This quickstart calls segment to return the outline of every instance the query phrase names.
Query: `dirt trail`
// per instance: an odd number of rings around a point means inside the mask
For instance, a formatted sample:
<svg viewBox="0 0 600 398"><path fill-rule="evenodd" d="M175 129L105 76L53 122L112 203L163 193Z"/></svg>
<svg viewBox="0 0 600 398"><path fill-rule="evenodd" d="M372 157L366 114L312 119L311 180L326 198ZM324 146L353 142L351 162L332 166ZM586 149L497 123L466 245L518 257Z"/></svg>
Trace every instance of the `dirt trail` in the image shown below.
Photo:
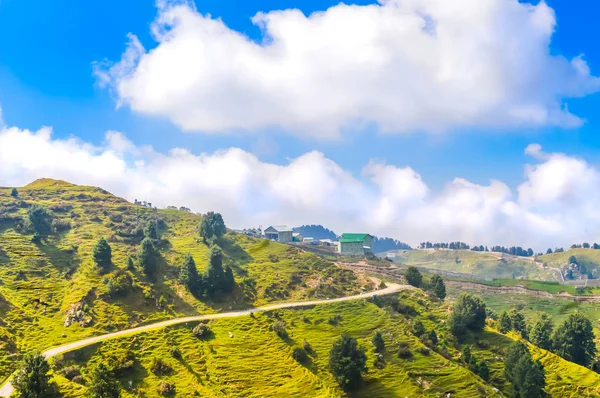
<svg viewBox="0 0 600 398"><path fill-rule="evenodd" d="M357 295L324 300L318 300L273 304L262 307L239 311L193 316L180 318L176 318L147 325L84 339L46 350L42 353L47 359L57 355L104 341L111 339L137 334L178 324L208 320L237 317L248 315L254 313L280 309L293 308L347 301L394 293L401 290L414 289L409 285L402 285L389 283L386 288ZM0 388L0 397L10 397L14 390L12 384L7 380Z"/></svg>
<svg viewBox="0 0 600 398"><path fill-rule="evenodd" d="M521 294L528 294L540 297L549 298L561 298L570 299L574 301L582 302L599 303L600 301L600 296L596 295L584 296L576 296L566 292L559 293L555 294L543 291L529 289L521 286L493 286L471 282L453 281L445 281L447 286L456 286L462 288L467 288L480 293Z"/></svg>

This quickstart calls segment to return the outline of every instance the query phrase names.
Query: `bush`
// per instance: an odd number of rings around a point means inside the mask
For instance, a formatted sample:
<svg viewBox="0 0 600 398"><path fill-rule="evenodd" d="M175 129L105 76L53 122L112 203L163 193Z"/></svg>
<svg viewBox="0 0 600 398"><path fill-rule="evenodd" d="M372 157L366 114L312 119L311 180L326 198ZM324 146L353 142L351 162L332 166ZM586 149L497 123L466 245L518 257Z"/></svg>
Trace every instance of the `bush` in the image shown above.
<svg viewBox="0 0 600 398"><path fill-rule="evenodd" d="M192 331L195 336L200 339L203 339L208 337L211 333L211 331L208 325L204 323L200 323L194 327Z"/></svg>
<svg viewBox="0 0 600 398"><path fill-rule="evenodd" d="M36 232L31 239L31 242L37 245L37 244L41 244L42 238L40 234Z"/></svg>
<svg viewBox="0 0 600 398"><path fill-rule="evenodd" d="M108 289L108 293L110 297L125 296L131 290L132 286L132 281L131 277L128 273L124 272L119 272L112 275L106 279L106 284Z"/></svg>
<svg viewBox="0 0 600 398"><path fill-rule="evenodd" d="M172 384L165 381L161 381L158 386L157 390L159 394L164 396L174 394L175 392L175 386Z"/></svg>
<svg viewBox="0 0 600 398"><path fill-rule="evenodd" d="M280 338L284 339L288 338L288 331L287 333L285 322L281 320L278 320L273 324L272 329Z"/></svg>
<svg viewBox="0 0 600 398"><path fill-rule="evenodd" d="M181 359L182 357L182 355L179 349L174 347L173 347L169 349L169 353L173 358L177 359Z"/></svg>
<svg viewBox="0 0 600 398"><path fill-rule="evenodd" d="M413 354L412 353L408 347L400 347L398 350L398 355L397 353L398 358L405 359L411 358Z"/></svg>
<svg viewBox="0 0 600 398"><path fill-rule="evenodd" d="M31 226L36 232L42 236L48 235L52 233L52 227L53 213L45 207L36 204L29 208L27 212L28 221Z"/></svg>
<svg viewBox="0 0 600 398"><path fill-rule="evenodd" d="M430 349L426 347L421 347L419 350L419 351L422 355L429 356L430 352Z"/></svg>
<svg viewBox="0 0 600 398"><path fill-rule="evenodd" d="M16 396L25 398L34 397L43 397L47 398L59 396L57 385L50 381L50 377L48 374L50 371L50 367L46 359L40 353L26 354L20 367L12 380L12 384L17 393Z"/></svg>
<svg viewBox="0 0 600 398"><path fill-rule="evenodd" d="M399 303L397 308L397 312L407 316L413 316L418 315L418 311L412 306L404 303Z"/></svg>
<svg viewBox="0 0 600 398"><path fill-rule="evenodd" d="M377 331L374 335L372 339L372 342L375 347L375 351L379 353L381 353L385 351L385 342L383 338L383 337L379 331Z"/></svg>
<svg viewBox="0 0 600 398"><path fill-rule="evenodd" d="M203 218L200 227L200 235L203 239L205 241L212 238L216 238L217 239L223 236L226 232L226 227L222 217L220 213L208 212Z"/></svg>
<svg viewBox="0 0 600 398"><path fill-rule="evenodd" d="M312 347L308 341L306 340L304 340L303 345L304 350L308 353L312 353L313 351Z"/></svg>
<svg viewBox="0 0 600 398"><path fill-rule="evenodd" d="M307 353L303 348L299 347L295 347L292 352L292 356L296 361L301 363L307 360L308 358Z"/></svg>
<svg viewBox="0 0 600 398"><path fill-rule="evenodd" d="M426 332L426 330L423 324L420 320L416 320L413 325L412 330L413 334L418 337L419 337L425 334Z"/></svg>
<svg viewBox="0 0 600 398"><path fill-rule="evenodd" d="M62 369L61 369L60 373L66 378L73 381L73 377L81 375L79 366L75 365L73 366L66 367Z"/></svg>
<svg viewBox="0 0 600 398"><path fill-rule="evenodd" d="M154 357L152 361L150 369L155 375L164 375L170 373L173 369L160 358L158 358Z"/></svg>
<svg viewBox="0 0 600 398"><path fill-rule="evenodd" d="M89 379L88 386L88 393L90 397L117 398L120 396L120 386L113 371L102 361L90 370L88 378Z"/></svg>

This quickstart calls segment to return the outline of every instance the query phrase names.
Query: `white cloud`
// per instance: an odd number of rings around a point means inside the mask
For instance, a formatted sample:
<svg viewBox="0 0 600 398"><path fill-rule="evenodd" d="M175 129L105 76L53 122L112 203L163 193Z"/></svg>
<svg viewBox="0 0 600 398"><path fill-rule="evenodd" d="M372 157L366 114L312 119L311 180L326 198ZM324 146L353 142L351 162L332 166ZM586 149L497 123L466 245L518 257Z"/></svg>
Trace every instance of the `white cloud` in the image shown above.
<svg viewBox="0 0 600 398"><path fill-rule="evenodd" d="M230 226L241 227L285 223L293 225L319 223L338 231L366 231L383 236L390 236L415 244L423 240L438 241L461 240L476 244L531 245L537 250L584 241L599 241L600 219L600 171L583 160L559 153L551 153L526 168L525 179L515 192L502 182L492 180L489 185L474 184L462 178L453 179L439 192L432 191L414 169L371 161L364 167L363 174L368 180L359 179L319 152L309 152L282 165L264 162L251 153L235 148L210 153L194 154L176 147L166 154L135 146L122 133L107 132L104 145L98 147L74 138L66 140L53 139L51 128L44 127L35 132L12 127L0 128L0 186L20 186L42 177L61 179L80 184L99 186L128 199L146 200L162 207L169 205L186 206L200 212L214 210L222 212ZM532 154L542 152L540 146Z"/></svg>
<svg viewBox="0 0 600 398"><path fill-rule="evenodd" d="M161 1L151 30L159 45L147 51L132 33L122 59L116 63L102 62L94 66L99 83L112 86L120 105L127 105L137 112L168 118L185 130L218 133L230 131L258 131L277 126L287 131L324 139L337 137L341 128L355 129L373 122L384 132L430 131L439 132L463 127L578 126L584 121L569 112L564 100L598 91L600 85L581 56L572 59L550 54L549 46L556 22L554 12L543 0L536 5L511 0L381 0L380 4L362 6L341 4L307 16L294 9L258 13L251 20L263 30L264 42L255 43L241 33L229 28L220 20L198 12L185 1Z"/></svg>

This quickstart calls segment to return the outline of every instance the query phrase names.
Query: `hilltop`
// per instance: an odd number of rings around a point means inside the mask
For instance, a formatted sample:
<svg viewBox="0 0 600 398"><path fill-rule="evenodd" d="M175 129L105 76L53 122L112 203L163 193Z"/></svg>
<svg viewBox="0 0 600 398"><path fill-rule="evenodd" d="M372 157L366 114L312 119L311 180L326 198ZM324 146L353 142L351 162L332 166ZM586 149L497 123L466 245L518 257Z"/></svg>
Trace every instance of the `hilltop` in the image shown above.
<svg viewBox="0 0 600 398"><path fill-rule="evenodd" d="M333 297L354 294L374 287L371 281L336 267L332 263L293 247L228 232L219 242L223 250L223 266L232 267L236 282L233 292L209 298L196 299L178 280L181 265L188 254L192 256L200 273L206 271L209 255L209 245L203 242L198 232L202 217L185 211L153 209L135 205L100 188L76 185L51 179L42 179L18 189L15 197L11 188L0 188L0 349L9 355L0 356L0 379L11 373L22 354L33 349L43 349L87 336L109 332L172 317L253 307L271 302ZM154 242L159 253L156 276L153 281L145 275L137 259L145 228L150 221L158 226L159 237ZM36 204L52 211L52 233L38 242L28 223L27 211ZM106 273L100 272L93 260L93 248L102 236L106 239L112 250L112 263ZM111 285L123 280L127 284L117 296L111 293ZM127 266L129 256L134 259L133 268Z"/></svg>

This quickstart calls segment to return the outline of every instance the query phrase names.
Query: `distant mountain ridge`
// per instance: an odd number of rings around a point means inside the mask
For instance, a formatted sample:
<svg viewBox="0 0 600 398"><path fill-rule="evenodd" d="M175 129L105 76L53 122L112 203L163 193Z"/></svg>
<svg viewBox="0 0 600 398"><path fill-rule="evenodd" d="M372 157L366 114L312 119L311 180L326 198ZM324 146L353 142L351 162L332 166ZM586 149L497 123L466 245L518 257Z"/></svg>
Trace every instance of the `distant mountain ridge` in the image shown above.
<svg viewBox="0 0 600 398"><path fill-rule="evenodd" d="M302 225L302 226L293 228L293 232L301 233L305 237L311 237L318 240L325 239L337 240L338 236L335 232L321 225ZM403 242L387 237L380 238L375 236L373 243L373 252L376 254L392 250L412 250L411 246Z"/></svg>

